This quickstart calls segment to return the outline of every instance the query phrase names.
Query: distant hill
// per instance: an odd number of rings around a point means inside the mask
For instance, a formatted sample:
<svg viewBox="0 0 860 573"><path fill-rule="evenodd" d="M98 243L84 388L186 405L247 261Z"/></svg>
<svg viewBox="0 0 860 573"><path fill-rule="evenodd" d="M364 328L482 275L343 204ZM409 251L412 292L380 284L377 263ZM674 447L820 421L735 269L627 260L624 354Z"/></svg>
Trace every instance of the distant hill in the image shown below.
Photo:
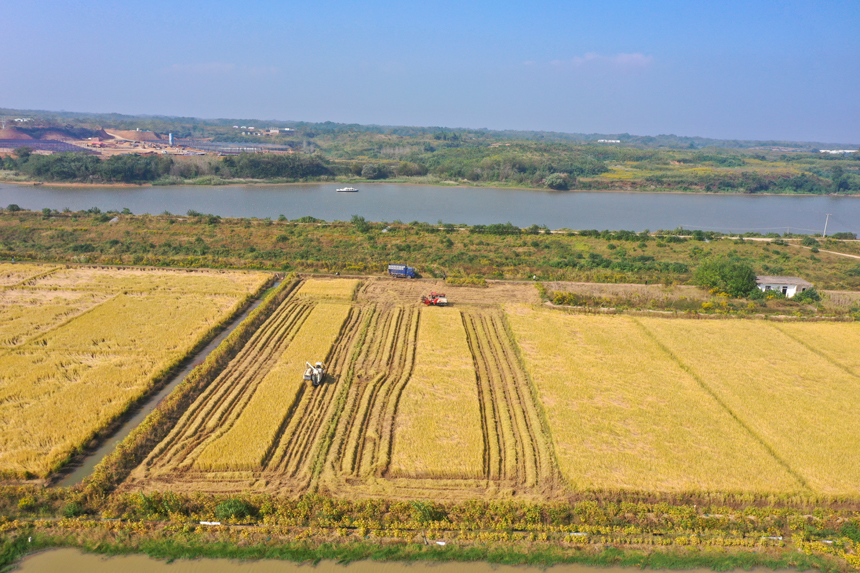
<svg viewBox="0 0 860 573"><path fill-rule="evenodd" d="M186 117L108 114L4 109L0 107L0 116L19 117L23 115L37 120L43 128L53 127L65 130L97 130L104 127L109 131L127 132L139 129L160 133L173 133L175 137L199 139L208 135L207 128L232 129L232 126L252 125L260 129L266 127L287 127L295 129L295 136L311 139L318 134L332 135L370 133L403 136L445 136L453 134L470 139L493 141L536 141L543 142L596 143L601 139L619 140L621 146L647 148L701 149L710 147L732 149L772 149L788 151L812 151L829 148L857 148L860 144L841 142L807 142L772 140L729 140L669 134L651 135L634 135L626 133L570 133L539 131L497 130L468 128L367 125L326 122L313 122L255 119L205 119ZM33 133L33 128L22 131Z"/></svg>

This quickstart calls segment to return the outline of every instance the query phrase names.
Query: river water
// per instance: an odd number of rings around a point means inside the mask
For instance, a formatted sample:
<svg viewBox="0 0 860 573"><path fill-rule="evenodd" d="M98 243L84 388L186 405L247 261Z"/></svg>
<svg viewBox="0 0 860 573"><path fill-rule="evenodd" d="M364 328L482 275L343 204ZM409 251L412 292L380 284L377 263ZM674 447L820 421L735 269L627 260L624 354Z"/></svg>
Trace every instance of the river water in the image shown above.
<svg viewBox="0 0 860 573"><path fill-rule="evenodd" d="M53 573L61 571L65 573L170 573L542 573L635 573L641 569L614 567L593 567L578 565L559 565L544 569L522 566L504 566L481 563L423 563L379 562L361 561L343 565L330 561L323 561L316 565L267 560L243 562L220 559L179 560L168 563L139 555L107 557L83 553L74 549L56 549L42 552L26 558L16 570L25 573ZM688 573L714 573L710 570L691 569ZM787 571L773 571L768 569L765 573L790 573Z"/></svg>
<svg viewBox="0 0 860 573"><path fill-rule="evenodd" d="M337 184L143 187L115 188L98 187L72 188L15 185L0 182L0 207L15 204L27 209L40 210L44 208L81 210L97 207L103 211L129 208L135 214L169 212L182 215L191 210L228 217L276 218L282 214L291 220L308 215L328 221L347 220L356 214L370 221L407 222L486 224L510 222L518 226L545 225L551 228L631 230L684 228L732 232L738 231L819 233L823 231L827 214L831 214L827 230L828 234L841 231L860 233L860 197L810 196L763 196L663 193L571 192L471 187L439 187L420 185L379 184L358 184L358 193L336 193Z"/></svg>

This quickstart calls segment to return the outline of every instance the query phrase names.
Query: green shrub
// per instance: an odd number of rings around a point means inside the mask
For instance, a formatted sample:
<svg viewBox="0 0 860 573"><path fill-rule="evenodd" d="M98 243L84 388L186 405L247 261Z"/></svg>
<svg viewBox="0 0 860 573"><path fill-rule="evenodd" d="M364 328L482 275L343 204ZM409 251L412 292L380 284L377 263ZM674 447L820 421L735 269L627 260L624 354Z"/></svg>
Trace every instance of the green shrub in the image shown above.
<svg viewBox="0 0 860 573"><path fill-rule="evenodd" d="M219 504L215 510L216 516L221 520L249 518L253 513L253 508L248 503L241 499L231 498Z"/></svg>
<svg viewBox="0 0 860 573"><path fill-rule="evenodd" d="M802 303L807 302L817 302L821 300L821 297L814 287L795 295L792 299L796 302Z"/></svg>
<svg viewBox="0 0 860 573"><path fill-rule="evenodd" d="M85 512L84 507L77 502L71 501L64 506L62 510L62 515L67 518L71 518L79 516Z"/></svg>
<svg viewBox="0 0 860 573"><path fill-rule="evenodd" d="M747 264L741 261L724 258L712 257L702 261L696 269L693 277L695 284L707 289L717 289L728 294L733 297L743 297L752 294L756 287L756 275L753 269Z"/></svg>
<svg viewBox="0 0 860 573"><path fill-rule="evenodd" d="M569 187L568 180L566 174L558 173L553 173L546 177L544 181L546 186L551 189L558 190L567 190Z"/></svg>

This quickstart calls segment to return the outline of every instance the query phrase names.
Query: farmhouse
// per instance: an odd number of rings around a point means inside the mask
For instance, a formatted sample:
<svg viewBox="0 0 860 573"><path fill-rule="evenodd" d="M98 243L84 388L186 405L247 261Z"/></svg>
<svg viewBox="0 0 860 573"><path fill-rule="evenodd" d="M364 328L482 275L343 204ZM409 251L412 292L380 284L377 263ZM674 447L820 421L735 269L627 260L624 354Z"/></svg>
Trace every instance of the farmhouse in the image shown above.
<svg viewBox="0 0 860 573"><path fill-rule="evenodd" d="M780 292L788 298L790 298L799 293L813 287L812 283L797 277L775 276L757 276L756 281L757 287L763 291L776 291Z"/></svg>

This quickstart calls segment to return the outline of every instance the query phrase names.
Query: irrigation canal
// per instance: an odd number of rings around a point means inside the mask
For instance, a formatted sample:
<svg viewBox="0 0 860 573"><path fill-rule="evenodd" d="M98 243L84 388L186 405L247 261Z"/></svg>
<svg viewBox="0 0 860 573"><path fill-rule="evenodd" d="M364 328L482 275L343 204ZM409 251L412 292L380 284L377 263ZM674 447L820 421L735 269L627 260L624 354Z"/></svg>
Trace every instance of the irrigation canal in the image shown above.
<svg viewBox="0 0 860 573"><path fill-rule="evenodd" d="M231 322L211 341L201 350L186 361L186 365L171 378L167 382L159 391L141 404L137 408L113 433L103 440L97 449L78 462L71 465L69 473L56 482L54 486L67 487L78 484L91 474L96 465L119 445L155 408L195 367L203 362L220 344L228 336L262 303L262 296L251 303L248 308ZM277 279L271 288L278 286L281 281Z"/></svg>
<svg viewBox="0 0 860 573"><path fill-rule="evenodd" d="M171 212L182 216L190 210L227 217L277 218L282 214L291 220L310 215L328 221L347 221L356 214L370 221L439 222L474 225L510 222L521 227L537 224L552 228L630 230L636 231L683 228L728 232L756 231L763 234L775 232L821 233L829 213L828 234L843 231L860 233L860 197L781 195L762 196L733 194L558 191L479 187L449 187L376 183L358 183L359 193L337 193L336 188L343 185L326 183L279 185L136 187L74 187L29 186L0 183L0 208L14 203L25 209L40 210L44 208L82 210L97 207L103 211L129 208L134 214Z"/></svg>

